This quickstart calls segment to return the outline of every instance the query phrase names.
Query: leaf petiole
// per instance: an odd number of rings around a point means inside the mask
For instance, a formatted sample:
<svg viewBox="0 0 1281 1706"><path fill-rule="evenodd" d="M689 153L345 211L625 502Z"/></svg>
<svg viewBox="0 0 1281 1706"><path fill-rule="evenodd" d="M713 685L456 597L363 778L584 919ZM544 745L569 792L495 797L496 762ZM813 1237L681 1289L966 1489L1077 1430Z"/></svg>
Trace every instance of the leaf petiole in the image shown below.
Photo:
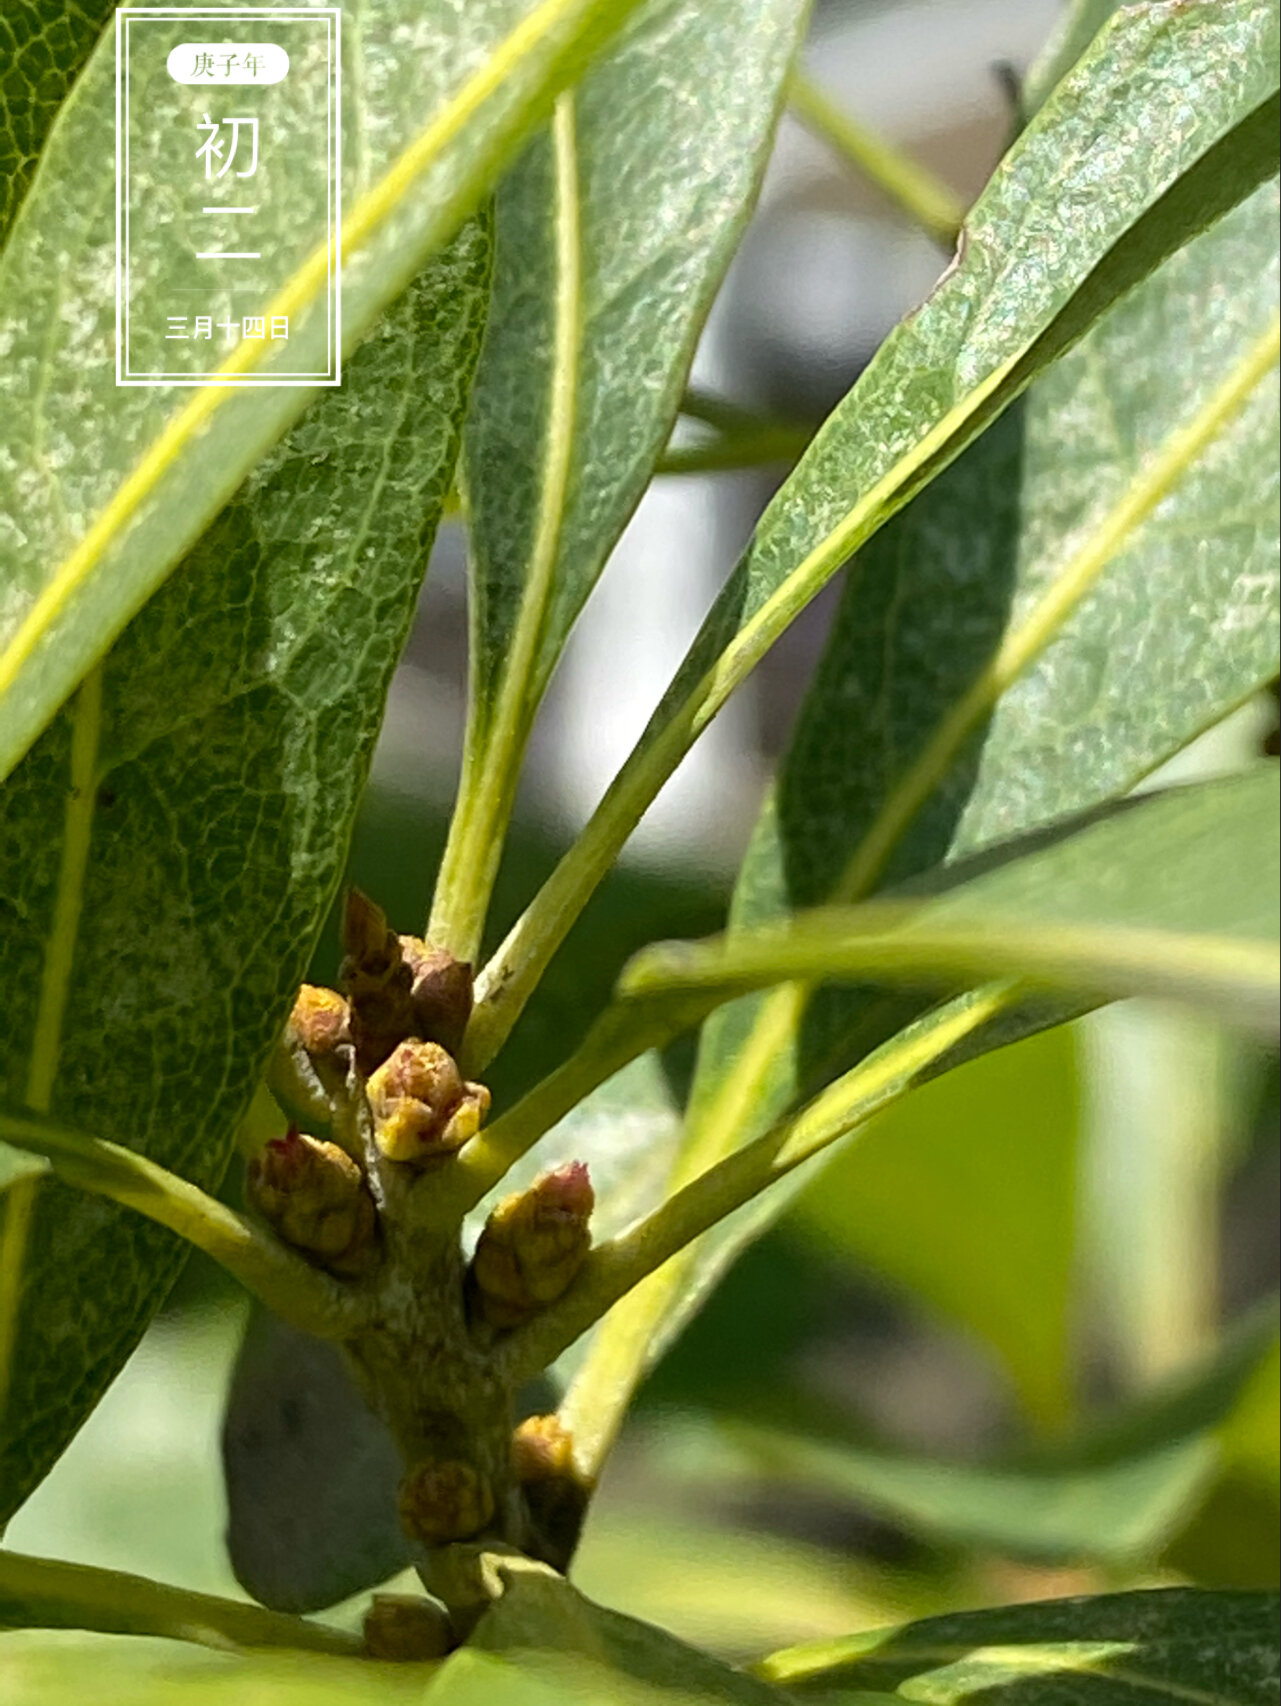
<svg viewBox="0 0 1281 1706"><path fill-rule="evenodd" d="M316 1270L260 1227L185 1180L126 1148L67 1129L51 1119L0 1107L0 1136L12 1146L46 1157L63 1181L106 1197L161 1224L211 1256L288 1323L322 1337L347 1337L360 1327L364 1313L359 1299L336 1281Z"/></svg>
<svg viewBox="0 0 1281 1706"><path fill-rule="evenodd" d="M24 1555L0 1549L0 1626L82 1629L104 1633L160 1636L220 1648L288 1648L359 1658L365 1652L363 1640L356 1634L250 1604L163 1584L131 1574Z"/></svg>
<svg viewBox="0 0 1281 1706"><path fill-rule="evenodd" d="M854 1131L881 1108L907 1093L932 1065L1012 1003L1021 987L1005 981L957 998L872 1054L821 1093L809 1105L697 1176L622 1234L593 1251L564 1297L509 1338L506 1352L514 1378L525 1379L543 1370L612 1306L653 1275L652 1293L668 1296L685 1279L683 1263L656 1273L702 1234L803 1163ZM637 1335L619 1334L589 1355L567 1395L564 1416L575 1442L579 1471L594 1479L649 1353L655 1297L639 1294Z"/></svg>
<svg viewBox="0 0 1281 1706"><path fill-rule="evenodd" d="M927 168L854 118L821 90L811 79L798 70L793 75L790 87L790 104L798 120L857 172L871 181L923 230L947 250L955 245L965 218L965 206L959 197Z"/></svg>

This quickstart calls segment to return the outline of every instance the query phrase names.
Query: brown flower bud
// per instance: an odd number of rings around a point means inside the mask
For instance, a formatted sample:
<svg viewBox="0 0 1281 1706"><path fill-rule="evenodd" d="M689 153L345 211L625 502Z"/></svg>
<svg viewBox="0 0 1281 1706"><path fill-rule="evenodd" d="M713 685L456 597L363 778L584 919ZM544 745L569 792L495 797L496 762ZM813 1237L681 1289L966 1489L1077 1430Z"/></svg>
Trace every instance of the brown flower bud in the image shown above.
<svg viewBox="0 0 1281 1706"><path fill-rule="evenodd" d="M399 1661L429 1660L446 1656L458 1643L445 1609L420 1595L374 1594L363 1621L363 1636L370 1656L377 1659Z"/></svg>
<svg viewBox="0 0 1281 1706"><path fill-rule="evenodd" d="M338 992L324 987L303 984L300 989L287 1026L287 1036L305 1049L310 1056L322 1058L332 1054L340 1045L350 1041L348 1003Z"/></svg>
<svg viewBox="0 0 1281 1706"><path fill-rule="evenodd" d="M595 1200L586 1165L574 1161L543 1175L527 1191L506 1197L491 1213L479 1240L471 1263L470 1277L479 1312L492 1326L514 1327L559 1297L572 1281L591 1247L590 1218Z"/></svg>
<svg viewBox="0 0 1281 1706"><path fill-rule="evenodd" d="M411 993L414 975L402 956L399 938L389 929L384 912L354 887L346 896L342 933L344 956L339 976L350 1002L350 1030L360 1070L368 1075L386 1059L398 1043L415 1032Z"/></svg>
<svg viewBox="0 0 1281 1706"><path fill-rule="evenodd" d="M365 1266L375 1252L376 1212L359 1167L337 1144L315 1140L291 1127L284 1138L272 1140L247 1166L247 1193L252 1204L283 1240L337 1273L352 1274Z"/></svg>
<svg viewBox="0 0 1281 1706"><path fill-rule="evenodd" d="M489 1108L490 1096L485 1087L464 1082L451 1056L439 1044L412 1040L401 1043L370 1079L367 1088L379 1148L389 1160L413 1164L424 1163L455 1151L478 1130Z"/></svg>
<svg viewBox="0 0 1281 1706"><path fill-rule="evenodd" d="M529 1417L517 1426L512 1439L512 1465L515 1478L522 1483L550 1479L573 1473L572 1435L555 1414L547 1414Z"/></svg>
<svg viewBox="0 0 1281 1706"><path fill-rule="evenodd" d="M590 1486L574 1465L571 1434L554 1414L531 1417L517 1427L512 1440L512 1470L523 1491L531 1528L531 1549L533 1554L562 1572L568 1568L580 1534L589 1499Z"/></svg>
<svg viewBox="0 0 1281 1706"><path fill-rule="evenodd" d="M458 960L445 949L432 947L416 937L403 935L399 939L402 955L412 974L411 1001L413 1013L413 1035L427 1041L436 1042L456 1056L460 1051L473 1003L473 977L471 963Z"/></svg>
<svg viewBox="0 0 1281 1706"><path fill-rule="evenodd" d="M410 1539L427 1546L440 1546L471 1538L486 1527L494 1514L494 1497L488 1482L473 1465L460 1460L423 1461L407 1471L399 1487L398 1505L401 1524Z"/></svg>

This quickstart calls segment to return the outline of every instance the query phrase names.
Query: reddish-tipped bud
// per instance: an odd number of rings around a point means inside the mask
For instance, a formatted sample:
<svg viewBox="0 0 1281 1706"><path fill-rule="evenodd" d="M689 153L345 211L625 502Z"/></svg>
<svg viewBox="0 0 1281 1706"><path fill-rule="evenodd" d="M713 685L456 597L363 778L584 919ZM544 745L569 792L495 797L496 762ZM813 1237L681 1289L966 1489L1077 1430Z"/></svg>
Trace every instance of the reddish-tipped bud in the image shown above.
<svg viewBox="0 0 1281 1706"><path fill-rule="evenodd" d="M492 1212L478 1242L470 1270L472 1286L481 1315L495 1327L515 1326L558 1298L572 1281L591 1247L590 1220L595 1201L586 1165L575 1161L545 1174L526 1191L507 1197Z"/></svg>
<svg viewBox="0 0 1281 1706"><path fill-rule="evenodd" d="M431 1548L471 1538L486 1528L494 1513L494 1498L488 1482L473 1465L460 1460L423 1461L409 1470L402 1480L397 1503L402 1526L410 1539Z"/></svg>
<svg viewBox="0 0 1281 1706"><path fill-rule="evenodd" d="M341 931L343 951L354 971L363 976L379 976L400 960L398 938L390 929L384 911L359 889L353 887L346 893Z"/></svg>
<svg viewBox="0 0 1281 1706"><path fill-rule="evenodd" d="M370 1656L377 1659L396 1661L420 1661L444 1657L458 1644L446 1611L420 1595L375 1594L363 1620L363 1636Z"/></svg>
<svg viewBox="0 0 1281 1706"><path fill-rule="evenodd" d="M411 993L414 976L402 956L399 939L389 928L384 912L354 887L346 897L342 933L344 956L339 977L350 1001L350 1030L361 1072L368 1074L377 1069L402 1039L415 1034Z"/></svg>
<svg viewBox="0 0 1281 1706"><path fill-rule="evenodd" d="M284 1138L273 1140L248 1164L247 1191L251 1203L283 1240L337 1273L350 1274L359 1271L373 1255L376 1235L376 1211L358 1165L336 1144L318 1141L291 1127Z"/></svg>
<svg viewBox="0 0 1281 1706"><path fill-rule="evenodd" d="M477 1132L490 1106L489 1092L482 1086L463 1082L452 1057L439 1044L414 1040L402 1042L370 1078L367 1089L379 1149L389 1160L419 1165L453 1152Z"/></svg>
<svg viewBox="0 0 1281 1706"><path fill-rule="evenodd" d="M350 1041L348 1003L338 992L327 988L303 984L300 989L288 1023L287 1036L314 1057L328 1057L340 1046Z"/></svg>
<svg viewBox="0 0 1281 1706"><path fill-rule="evenodd" d="M403 935L398 939L402 955L412 975L411 1000L413 1015L413 1035L423 1040L438 1043L455 1057L460 1051L473 1003L473 975L470 963L458 960L446 950L429 946L419 938Z"/></svg>
<svg viewBox="0 0 1281 1706"><path fill-rule="evenodd" d="M531 1527L531 1549L533 1554L562 1572L567 1569L578 1540L591 1488L575 1467L571 1434L554 1414L530 1417L518 1426L512 1439L512 1465L515 1478L522 1487Z"/></svg>

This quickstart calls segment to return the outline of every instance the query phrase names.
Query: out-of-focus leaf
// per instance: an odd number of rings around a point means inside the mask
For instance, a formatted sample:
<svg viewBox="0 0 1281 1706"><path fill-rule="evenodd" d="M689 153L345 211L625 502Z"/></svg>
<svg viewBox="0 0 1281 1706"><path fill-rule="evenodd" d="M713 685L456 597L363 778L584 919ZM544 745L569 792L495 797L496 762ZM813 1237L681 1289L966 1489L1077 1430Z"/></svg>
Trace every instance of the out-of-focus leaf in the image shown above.
<svg viewBox="0 0 1281 1706"><path fill-rule="evenodd" d="M1278 1456L1281 1439L1281 1348L1274 1339L1269 1355L1259 1364L1236 1404L1216 1432L1221 1472L1200 1510L1168 1549L1167 1562L1201 1582L1220 1587L1276 1587L1281 1579L1281 1538L1278 1534L1277 1508L1281 1485L1281 1463Z"/></svg>
<svg viewBox="0 0 1281 1706"><path fill-rule="evenodd" d="M396 1493L403 1466L391 1434L365 1403L336 1345L293 1330L264 1311L255 1311L239 1355L228 1395L222 1442L228 1506L227 1547L238 1582L259 1602L276 1610L298 1613L317 1611L390 1577L409 1563L409 1551L396 1510Z"/></svg>
<svg viewBox="0 0 1281 1706"><path fill-rule="evenodd" d="M223 1706L231 1699L248 1706L390 1706L418 1706L434 1666L377 1663L366 1659L341 1659L309 1654L217 1653L170 1640L26 1630L0 1634L5 1706L63 1706L71 1699L144 1706Z"/></svg>
<svg viewBox="0 0 1281 1706"><path fill-rule="evenodd" d="M620 992L636 996L713 987L730 991L786 981L934 981L943 987L1014 975L1031 984L1109 998L1144 995L1184 1000L1275 1032L1281 972L1275 941L1281 925L1281 833L1278 829L1281 790L1275 765L1262 764L1243 776L1165 791L1031 840L993 848L970 875L963 864L926 885L909 885L902 900L799 913L787 926L737 932L704 944L665 944L643 951L622 976ZM917 887L936 891L930 899L909 899Z"/></svg>
<svg viewBox="0 0 1281 1706"><path fill-rule="evenodd" d="M463 451L472 551L473 631L471 717L456 821L437 896L438 925L457 952L474 955L528 730L569 631L652 472L674 421L697 336L751 207L807 5L805 0L651 0L577 90L561 97L552 129L533 144L497 193L494 297Z"/></svg>
<svg viewBox="0 0 1281 1706"><path fill-rule="evenodd" d="M0 86L0 247L3 243L29 185L41 151L60 104L115 9L116 0L94 0L75 6L41 4L41 0L11 0L0 17L0 63L5 67Z"/></svg>
<svg viewBox="0 0 1281 1706"><path fill-rule="evenodd" d="M924 1535L1044 1561L1104 1561L1131 1566L1154 1561L1224 1475L1232 1472L1233 1440L1246 1435L1257 1448L1267 1449L1252 1428L1266 1382L1275 1381L1276 1313L1270 1308L1244 1319L1203 1367L1112 1416L1093 1422L1081 1433L1025 1459L983 1464L948 1462L840 1438L835 1427L818 1434L735 1421L729 1423L728 1442L743 1454L741 1461L785 1485L794 1485L871 1509Z"/></svg>
<svg viewBox="0 0 1281 1706"><path fill-rule="evenodd" d="M134 1147L205 1187L216 1185L333 893L393 669L410 622L431 538L449 486L483 316L489 259L488 230L473 225L422 276L351 363L342 388L327 393L238 496L5 784L0 841L0 980L5 992L0 1095ZM43 1474L116 1372L173 1279L186 1248L167 1232L112 1204L53 1181L39 1184L25 1241L1 1262L0 1319L16 1323L0 1458L0 1515L7 1516Z"/></svg>
<svg viewBox="0 0 1281 1706"><path fill-rule="evenodd" d="M656 1457L645 1461L630 1498L627 1487L606 1488L594 1503L572 1568L575 1585L594 1600L657 1624L685 1640L736 1660L756 1656L762 1647L842 1635L848 1628L894 1622L938 1607L937 1584L921 1585L898 1572L888 1576L874 1561L855 1559L848 1550L817 1545L750 1524L750 1509L741 1524L729 1520L721 1501L686 1498L680 1480L670 1480L671 1498L653 1498L651 1472L666 1478L666 1454L660 1446Z"/></svg>
<svg viewBox="0 0 1281 1706"><path fill-rule="evenodd" d="M444 1663L424 1697L424 1706L535 1706L561 1701L587 1706L758 1706L780 1706L785 1696L764 1683L735 1671L658 1629L593 1604L562 1579L546 1572L506 1571L507 1591L481 1619L467 1648Z"/></svg>
<svg viewBox="0 0 1281 1706"><path fill-rule="evenodd" d="M1214 1446L1207 1440L1184 1440L1131 1460L1055 1474L930 1461L807 1440L792 1434L737 1429L734 1436L760 1470L774 1481L876 1512L920 1534L1039 1561L1104 1560L1125 1563L1152 1556L1156 1546L1187 1512L1214 1465Z"/></svg>
<svg viewBox="0 0 1281 1706"><path fill-rule="evenodd" d="M121 388L115 376L115 47L102 41L63 107L0 265L0 414L5 431L0 488L0 776L8 773L78 682L215 516L253 466L296 420L315 393L299 387ZM481 200L516 146L545 116L555 91L579 73L590 50L624 22L635 0L473 0L463 9L445 0L391 0L345 19L342 337L349 354ZM315 205L314 126L299 108L309 80L286 80L276 92L273 161L285 209L260 260L261 312L290 314L287 368L324 372L328 364L326 214ZM132 259L132 286L157 300L191 284L192 251L172 239L164 251ZM148 92L145 136L152 146L189 122L190 91L162 75ZM183 230L187 212L171 185L152 209L158 228ZM144 162L132 159L131 184L139 191Z"/></svg>
<svg viewBox="0 0 1281 1706"><path fill-rule="evenodd" d="M925 1620L896 1631L875 1632L840 1643L776 1654L753 1668L786 1686L790 1697L819 1706L855 1706L866 1689L945 1706L968 1701L1015 1700L1025 1706L1149 1706L1154 1699L1216 1701L1225 1706L1267 1706L1275 1700L1279 1668L1276 1635L1277 1601L1272 1595L1167 1589L1005 1607Z"/></svg>
<svg viewBox="0 0 1281 1706"><path fill-rule="evenodd" d="M1115 300L1274 173L1277 18L1262 0L1197 0L1177 8L1126 9L1020 138L970 215L959 259L919 311L892 334L774 500L659 709L586 831L486 970L472 1033L477 1060L488 1060L581 904L645 809L726 697L798 611L861 545L965 448L1023 388L1089 328ZM860 788L894 775L994 649L1009 608L1020 485L1016 462L985 478L994 523L971 527L970 506L946 536L946 576L970 581L966 597L928 600L929 576L939 574L937 555L924 571L909 560L860 575L874 607L863 630L872 676L895 683L905 660L885 641L885 604L899 616L923 594L930 621L891 631L913 664L913 715L899 737L902 708L894 694L849 695L828 764L858 742ZM1239 473L1241 443L1253 448L1269 417L1266 399L1228 434L1191 489L1223 526L1225 503L1246 505L1248 543L1274 526L1253 479ZM1157 441L1233 367L1229 351L1251 347L1260 289L1250 291L1249 336L1235 314L1193 382L1155 422ZM847 795L838 780L808 797L811 812L832 820L807 862L816 877ZM1111 451L1107 477L1084 488L1089 500L1122 493L1142 457ZM1221 710L1213 670L1186 683L1202 722ZM1050 718L1059 742L1079 739L1060 691ZM1239 622L1226 625L1234 683L1244 672ZM864 705L894 726L895 742L873 739ZM1251 584L1237 595L1253 613L1265 596ZM1101 620L1105 638L1116 631L1116 606L1108 604ZM1129 777L1137 754L1127 744L1119 768ZM1042 576L1057 568L1058 528ZM1096 760L1094 799L1109 793ZM936 664L931 645L947 647L949 668ZM983 839L1019 826L987 823Z"/></svg>
<svg viewBox="0 0 1281 1706"><path fill-rule="evenodd" d="M0 1143L0 1194L21 1179L35 1177L47 1171L48 1164L39 1157L24 1151L14 1149L8 1145ZM0 1199L0 1230L3 1226L3 1203Z"/></svg>
<svg viewBox="0 0 1281 1706"><path fill-rule="evenodd" d="M799 1226L970 1334L1000 1359L1028 1415L1042 1426L1062 1423L1073 1409L1073 1304L1078 1254L1079 1070L1075 1032L1061 1026L974 1061L920 1089L876 1118L800 1197L793 1210Z"/></svg>

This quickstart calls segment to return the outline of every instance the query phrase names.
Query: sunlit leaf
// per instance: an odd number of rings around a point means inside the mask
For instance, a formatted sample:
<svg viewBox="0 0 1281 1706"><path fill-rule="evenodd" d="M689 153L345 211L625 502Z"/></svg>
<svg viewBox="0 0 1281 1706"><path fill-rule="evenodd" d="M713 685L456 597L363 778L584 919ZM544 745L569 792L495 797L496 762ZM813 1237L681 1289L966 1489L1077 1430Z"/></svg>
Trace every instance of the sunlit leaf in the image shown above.
<svg viewBox="0 0 1281 1706"><path fill-rule="evenodd" d="M1016 975L1031 985L1102 997L1151 996L1188 1001L1276 1031L1281 965L1275 945L1281 922L1277 768L1264 764L1241 777L1168 791L1021 843L992 849L968 878L966 865L952 866L946 880L908 886L901 900L797 913L786 926L737 932L704 944L672 944L648 949L625 971L620 990L637 996L695 988L746 989L789 980L963 983ZM1222 873L1235 863L1239 878L1225 884ZM911 898L932 886L933 898Z"/></svg>
<svg viewBox="0 0 1281 1706"><path fill-rule="evenodd" d="M431 537L446 497L483 316L489 257L488 231L473 225L422 277L353 360L341 389L327 393L218 520L5 784L0 834L0 976L6 995L0 1095L141 1150L202 1185L216 1185L333 893L389 684L414 608ZM115 1373L170 1285L185 1251L175 1238L124 1210L54 1182L38 1183L30 1223L0 1264L0 1322L16 1322L0 1458L0 1511L7 1516L42 1475Z"/></svg>
<svg viewBox="0 0 1281 1706"><path fill-rule="evenodd" d="M695 341L752 205L806 7L802 0L651 0L577 90L561 98L551 130L533 144L498 192L494 299L463 452L472 557L472 683L469 730L457 814L437 893L432 932L468 958L476 952L521 758L533 718L570 629L653 471L676 415Z"/></svg>
<svg viewBox="0 0 1281 1706"><path fill-rule="evenodd" d="M1264 1706L1275 1698L1278 1678L1277 1603L1273 1596L1170 1589L1015 1606L932 1619L902 1629L852 1637L850 1641L774 1655L755 1668L785 1685L794 1699L829 1706L855 1706L866 1689L944 1705L1005 1696L1035 1706L1142 1706L1157 1697L1220 1702L1225 1706Z"/></svg>
<svg viewBox="0 0 1281 1706"><path fill-rule="evenodd" d="M101 43L59 114L34 188L0 264L0 414L6 435L0 477L0 775L7 774L76 684L316 393L305 388L119 388L115 376L115 46L110 37ZM443 0L402 0L347 17L345 30L342 333L349 354L485 194L513 149L546 112L555 90L578 73L591 47L622 23L635 0L479 0L462 9ZM309 197L289 195L290 172L314 174L314 132L288 104L277 113L282 142L275 169L283 176L282 215L261 262L262 304L288 302L290 366L325 369L327 243ZM190 260L176 245L135 265L134 287L160 297ZM184 90L166 78L147 121L158 138ZM158 230L184 219L181 206L159 204L153 210ZM303 100L305 80L280 85L282 101Z"/></svg>
<svg viewBox="0 0 1281 1706"><path fill-rule="evenodd" d="M844 562L989 425L999 412L1128 290L1274 172L1277 17L1261 0L1196 1L1176 9L1127 8L1019 140L970 214L959 258L924 305L891 335L775 498L658 711L581 838L489 964L472 1030L472 1053L481 1064L492 1055L584 900L697 735L771 643ZM995 647L1009 610L1019 487L1016 464L984 480L995 515L959 563L956 555L973 534L967 518L946 534L948 574L983 589L954 617L950 599L930 600L927 578L910 600L906 580L863 566L874 618L865 625L876 672L897 671L901 660L879 633L876 609L925 609L949 648L950 667L942 670L920 649L928 637L907 621L903 648L915 665L916 709L907 746L870 739L856 697L842 711L844 738L861 742L863 772L915 749ZM1270 418L1265 397L1225 434L1199 479L1188 482L1193 514L1222 489L1219 471L1236 469L1240 442L1253 443ZM1175 409L1161 411L1142 441L1157 442L1232 369L1233 356L1216 345L1209 365L1186 379ZM1103 501L1124 492L1143 456L1114 455ZM1247 324L1220 327L1229 352L1253 347L1259 297L1252 297ZM1248 541L1270 536L1250 481L1242 491ZM1267 608L1265 591L1251 580L1238 594L1251 614ZM1059 566L1057 548L1027 578L1038 586ZM870 702L897 723L898 700L884 690ZM1198 716L1212 720L1222 702L1202 691ZM828 855L840 804L829 794ZM1189 108L1181 91L1195 78L1199 100ZM812 876L825 851L821 842L806 859ZM1092 483L1085 491L1087 512L1101 496ZM1130 777L1133 752L1119 766Z"/></svg>
<svg viewBox="0 0 1281 1706"><path fill-rule="evenodd" d="M1 247L28 187L50 127L62 101L115 8L115 0L93 0L79 7L42 5L39 0L12 0L0 22L0 49L5 69L0 85L0 243Z"/></svg>

